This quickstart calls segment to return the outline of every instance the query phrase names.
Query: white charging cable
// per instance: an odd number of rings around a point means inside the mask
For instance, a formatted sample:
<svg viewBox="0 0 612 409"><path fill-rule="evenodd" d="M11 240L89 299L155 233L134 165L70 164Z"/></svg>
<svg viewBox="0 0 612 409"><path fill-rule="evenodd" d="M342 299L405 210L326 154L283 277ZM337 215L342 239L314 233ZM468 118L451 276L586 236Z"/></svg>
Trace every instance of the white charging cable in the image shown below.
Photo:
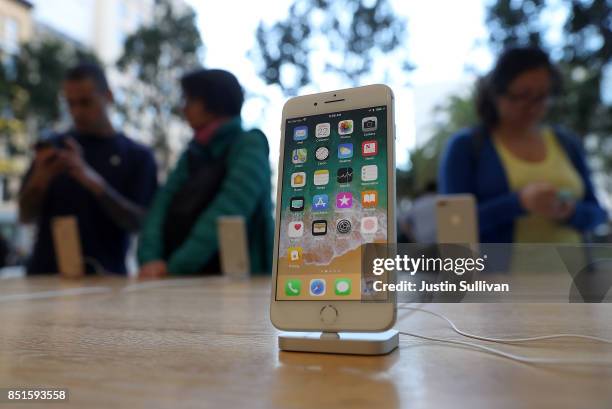
<svg viewBox="0 0 612 409"><path fill-rule="evenodd" d="M497 349L474 343L462 341L432 337L405 331L397 331L401 334L431 341L465 346L477 349L499 356L524 363L535 364L581 365L612 366L612 362L608 361L594 360L575 360L548 358L530 357L523 356L510 353ZM419 307L412 307L401 304L397 308L431 314L446 321L450 326L453 331L462 336L490 342L503 343L517 343L560 338L579 338L608 344L612 344L612 340L594 336L568 333L547 335L535 337L524 338L504 339L485 337L471 334L461 330L447 317L442 314Z"/></svg>
<svg viewBox="0 0 612 409"><path fill-rule="evenodd" d="M555 334L523 338L496 338L486 337L468 333L459 329L450 319L442 314L433 311L418 307L413 307L400 304L397 309L413 310L430 314L445 320L456 333L463 336L485 341L501 343L516 343L536 341L559 338L577 338L590 340L610 344L612 344L612 340L589 335L566 333Z"/></svg>

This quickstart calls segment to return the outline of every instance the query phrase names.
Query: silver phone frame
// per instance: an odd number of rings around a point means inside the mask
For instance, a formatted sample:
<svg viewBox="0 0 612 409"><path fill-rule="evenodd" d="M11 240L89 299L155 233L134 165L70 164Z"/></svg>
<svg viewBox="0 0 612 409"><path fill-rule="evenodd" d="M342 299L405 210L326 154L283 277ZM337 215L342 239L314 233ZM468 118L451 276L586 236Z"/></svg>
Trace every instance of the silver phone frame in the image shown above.
<svg viewBox="0 0 612 409"><path fill-rule="evenodd" d="M353 331L362 332L387 330L394 325L396 317L396 298L394 293L389 292L387 302L363 302L359 300L335 300L309 301L276 300L277 282L277 270L280 223L276 222L275 227L270 314L271 321L276 328L288 331L317 331L342 332ZM378 84L294 97L284 104L282 115L276 202L275 220L280 221L285 137L285 125L288 119L385 105L387 109L387 163L388 169L387 204L387 236L389 245L396 243L396 223L395 218L396 202L395 147L396 134L395 130L394 97L392 90L386 85ZM333 324L325 324L320 317L320 311L329 304L338 310L338 319Z"/></svg>

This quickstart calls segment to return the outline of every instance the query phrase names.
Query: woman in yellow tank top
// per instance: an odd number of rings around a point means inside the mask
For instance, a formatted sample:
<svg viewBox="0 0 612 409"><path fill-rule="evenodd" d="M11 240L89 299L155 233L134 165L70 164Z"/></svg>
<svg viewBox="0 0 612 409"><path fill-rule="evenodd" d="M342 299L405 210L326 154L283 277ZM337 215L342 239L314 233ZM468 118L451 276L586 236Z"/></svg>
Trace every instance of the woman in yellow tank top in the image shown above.
<svg viewBox="0 0 612 409"><path fill-rule="evenodd" d="M584 185L580 176L558 142L551 128L546 128L541 131L540 136L544 146L545 154L543 160L531 161L515 154L504 145L503 139L494 134L493 141L496 149L502 161L511 190L521 192L523 189L536 186L537 191L549 191L557 193L553 200L560 200L558 214L562 216L571 210L573 201L582 199L584 195ZM516 219L514 229L514 241L530 243L581 243L581 235L576 229L550 217L546 217L546 214L528 213Z"/></svg>
<svg viewBox="0 0 612 409"><path fill-rule="evenodd" d="M480 239L484 243L526 242L531 243L577 243L583 240L583 234L607 220L607 216L596 198L582 148L577 140L560 129L542 125L551 95L560 89L559 75L544 52L535 48L514 48L503 52L490 74L481 81L477 101L477 108L482 126L459 132L450 139L442 159L439 178L440 192L444 194L471 193L477 199Z"/></svg>

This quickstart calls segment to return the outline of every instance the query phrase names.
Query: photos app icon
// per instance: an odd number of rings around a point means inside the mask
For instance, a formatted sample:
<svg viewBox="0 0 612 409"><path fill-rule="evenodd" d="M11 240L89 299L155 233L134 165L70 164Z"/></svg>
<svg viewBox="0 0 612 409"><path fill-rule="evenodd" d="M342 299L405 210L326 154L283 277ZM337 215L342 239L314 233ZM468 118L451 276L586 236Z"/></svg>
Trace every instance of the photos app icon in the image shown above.
<svg viewBox="0 0 612 409"><path fill-rule="evenodd" d="M341 135L348 135L353 133L353 120L343 120L338 123L338 134Z"/></svg>

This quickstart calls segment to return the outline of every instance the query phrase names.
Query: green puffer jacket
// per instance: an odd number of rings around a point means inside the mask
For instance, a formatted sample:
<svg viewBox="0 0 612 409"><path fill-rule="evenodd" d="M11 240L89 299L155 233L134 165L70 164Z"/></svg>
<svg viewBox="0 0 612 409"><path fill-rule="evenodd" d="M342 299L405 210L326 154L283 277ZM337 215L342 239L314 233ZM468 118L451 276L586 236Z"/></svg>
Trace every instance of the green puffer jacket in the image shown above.
<svg viewBox="0 0 612 409"><path fill-rule="evenodd" d="M269 274L271 271L274 223L272 217L271 186L271 174L269 162L269 148L266 136L259 130L243 131L240 117L235 117L223 125L216 131L207 145L200 145L193 141L190 149L196 149L200 158L217 159L225 155L226 165L226 172L219 191L213 200L199 216L188 237L166 260L169 272L176 275L197 273L218 252L217 219L221 216L235 215L244 217L247 222L251 268L251 272ZM163 228L167 211L174 194L178 191L189 176L186 150L168 177L166 184L158 191L145 221L139 241L138 256L140 264L164 259L164 251Z"/></svg>

